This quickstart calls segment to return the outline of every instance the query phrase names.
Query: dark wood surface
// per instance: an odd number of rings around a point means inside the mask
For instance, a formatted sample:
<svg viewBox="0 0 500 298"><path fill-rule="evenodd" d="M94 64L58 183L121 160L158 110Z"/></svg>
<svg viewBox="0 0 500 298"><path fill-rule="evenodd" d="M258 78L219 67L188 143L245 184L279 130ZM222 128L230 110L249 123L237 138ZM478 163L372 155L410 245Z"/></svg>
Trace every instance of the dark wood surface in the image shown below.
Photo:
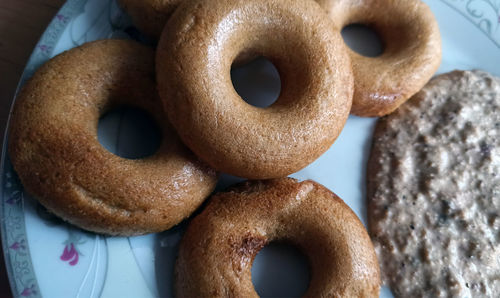
<svg viewBox="0 0 500 298"><path fill-rule="evenodd" d="M21 75L27 61L33 49L41 35L52 18L65 1L63 0L0 0L0 129L2 140L9 111L11 102ZM0 259L0 297L12 297L5 268L3 255Z"/></svg>

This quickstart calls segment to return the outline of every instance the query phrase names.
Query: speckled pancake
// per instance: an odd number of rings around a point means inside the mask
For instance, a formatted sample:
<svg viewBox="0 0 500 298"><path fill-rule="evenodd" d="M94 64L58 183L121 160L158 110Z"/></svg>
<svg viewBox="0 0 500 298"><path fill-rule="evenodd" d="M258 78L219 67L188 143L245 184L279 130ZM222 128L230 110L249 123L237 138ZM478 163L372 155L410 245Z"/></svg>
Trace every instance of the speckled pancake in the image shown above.
<svg viewBox="0 0 500 298"><path fill-rule="evenodd" d="M368 213L370 230L379 259L384 279L397 297L499 297L500 291L500 79L480 71L457 71L436 77L406 104L390 115L379 120L375 132L372 150L368 166Z"/></svg>

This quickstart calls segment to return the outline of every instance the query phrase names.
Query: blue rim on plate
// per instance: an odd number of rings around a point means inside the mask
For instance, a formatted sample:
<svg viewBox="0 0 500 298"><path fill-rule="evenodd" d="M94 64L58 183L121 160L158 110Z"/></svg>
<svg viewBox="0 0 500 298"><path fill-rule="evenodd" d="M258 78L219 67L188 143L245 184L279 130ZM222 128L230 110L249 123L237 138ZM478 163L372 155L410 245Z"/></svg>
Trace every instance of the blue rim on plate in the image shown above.
<svg viewBox="0 0 500 298"><path fill-rule="evenodd" d="M14 172L7 154L7 149L8 129L13 106L14 99L11 106L4 136L0 167L2 174L0 177L0 193L3 199L0 205L0 213L3 219L1 227L2 241L2 246L5 258L6 269L8 274L11 290L14 296L42 297L41 296L37 280L32 264L30 251L27 242L26 232L24 218L24 201L22 197L22 186ZM16 97L19 90L26 80L31 77L37 68L50 58L53 48L66 27L68 20L80 11L86 1L83 0L68 0L54 17L38 42L28 61L16 90Z"/></svg>
<svg viewBox="0 0 500 298"><path fill-rule="evenodd" d="M88 0L68 0L61 8L54 17L36 45L28 61L16 90L16 94L12 102L4 136L0 167L2 175L0 175L0 192L2 199L0 206L0 213L3 219L1 224L2 246L4 254L6 267L13 296L34 297L42 297L34 270L27 238L24 215L24 208L23 188L13 168L7 153L8 132L13 105L16 96L22 86L34 73L40 66L52 57L56 45L64 31L72 19L84 12L84 7ZM84 39L72 39L72 48L90 40ZM123 28L114 28L118 30Z"/></svg>
<svg viewBox="0 0 500 298"><path fill-rule="evenodd" d="M3 144L1 162L0 192L2 196L2 200L0 204L2 242L6 266L12 291L14 296L42 297L32 260L32 254L29 247L25 221L25 199L23 195L23 189L12 167L7 155L8 121ZM53 19L37 44L26 66L18 86L18 90L28 78L32 76L36 69L61 49L55 49L62 35L70 24L80 15L84 13L85 6L89 2L96 2L92 0L68 0L59 11ZM426 2L431 6L442 3L472 23L481 32L500 49L500 0L427 0ZM67 242L60 259L70 262L75 262L74 258L76 242ZM123 36L127 25L127 21L120 21L115 24L110 20L111 27L108 31L117 35L110 34L106 37ZM65 48L74 47L90 40L84 32L79 38L71 39L72 43ZM102 5L116 5L115 0L111 0ZM175 232L173 238L177 241L180 236ZM106 11L101 13L110 13L111 9Z"/></svg>

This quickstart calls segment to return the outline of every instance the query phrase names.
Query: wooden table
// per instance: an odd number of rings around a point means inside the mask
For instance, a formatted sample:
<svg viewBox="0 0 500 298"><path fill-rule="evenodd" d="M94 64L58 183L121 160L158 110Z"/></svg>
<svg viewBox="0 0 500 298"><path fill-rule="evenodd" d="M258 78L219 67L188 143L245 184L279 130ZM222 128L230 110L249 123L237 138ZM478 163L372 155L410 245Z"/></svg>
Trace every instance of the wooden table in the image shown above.
<svg viewBox="0 0 500 298"><path fill-rule="evenodd" d="M2 139L12 99L22 72L31 53L39 38L49 23L52 18L65 1L63 0L0 0L0 128ZM0 259L0 297L7 297L11 296L10 289L5 268L3 255Z"/></svg>

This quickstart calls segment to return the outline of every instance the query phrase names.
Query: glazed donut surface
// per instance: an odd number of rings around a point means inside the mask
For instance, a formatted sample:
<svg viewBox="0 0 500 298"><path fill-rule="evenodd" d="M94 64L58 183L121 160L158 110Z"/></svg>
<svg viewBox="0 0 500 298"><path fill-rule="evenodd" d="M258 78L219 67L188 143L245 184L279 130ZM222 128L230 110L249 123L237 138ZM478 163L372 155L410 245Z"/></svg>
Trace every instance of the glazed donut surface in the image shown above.
<svg viewBox="0 0 500 298"><path fill-rule="evenodd" d="M353 79L349 59L340 35L322 9L314 2L278 0L274 1L252 0L221 1L216 0L196 0L184 2L170 20L160 40L157 52L157 70L159 90L170 120L186 145L203 160L218 170L231 174L252 179L282 177L301 169L316 159L330 147L341 131L350 112ZM246 103L235 91L230 78L231 65L237 56L243 52L267 57L277 67L282 83L281 93L275 103L266 108L257 108Z"/></svg>
<svg viewBox="0 0 500 298"><path fill-rule="evenodd" d="M133 41L113 40L103 40L86 44L63 53L44 64L26 84L17 98L11 120L9 143L9 154L15 169L25 189L34 196L48 209L60 217L80 227L95 232L116 235L133 235L166 230L191 214L212 191L217 180L215 172L199 162L180 141L163 114L161 103L155 88L154 51ZM104 148L97 139L98 118L106 111L120 104L140 108L151 114L162 130L163 140L157 152L148 157L140 159L126 159L113 154Z"/></svg>
<svg viewBox="0 0 500 298"><path fill-rule="evenodd" d="M380 56L374 57L363 56L349 49L354 75L354 94L351 114L370 117L387 115L393 111L423 87L439 67L441 60L441 40L437 22L428 6L419 0L405 1L381 0L362 0L358 1L344 0L315 0L326 10L338 30L350 24L364 24L375 30L381 38L384 46L384 51Z"/></svg>
<svg viewBox="0 0 500 298"><path fill-rule="evenodd" d="M379 267L371 241L363 225L349 207L333 193L318 183L311 181L298 182L290 177L281 179L258 181L247 181L227 191L213 195L203 212L192 220L181 242L175 269L175 288L177 297L258 297L251 280L251 269L254 258L265 245L276 240L289 242L295 245L308 257L310 268L310 285L304 297L378 297L380 284Z"/></svg>

